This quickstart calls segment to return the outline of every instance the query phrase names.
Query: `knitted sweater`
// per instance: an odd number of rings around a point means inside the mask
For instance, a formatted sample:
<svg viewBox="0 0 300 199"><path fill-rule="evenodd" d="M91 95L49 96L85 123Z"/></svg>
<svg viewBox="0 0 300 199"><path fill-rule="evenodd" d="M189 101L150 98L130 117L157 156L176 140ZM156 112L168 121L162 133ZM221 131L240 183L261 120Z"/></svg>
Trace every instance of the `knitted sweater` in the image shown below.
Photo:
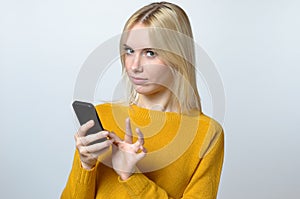
<svg viewBox="0 0 300 199"><path fill-rule="evenodd" d="M97 163L94 168L90 170L86 170L81 167L78 151L75 151L73 166L66 185L61 197L63 199L90 199L94 198L101 199L107 199L114 198L118 199L137 198L145 199L176 198L188 198L213 199L217 197L218 187L222 168L224 151L224 136L222 128L217 122L201 113L196 115L190 116L177 113L156 111L146 109L133 105L128 107L119 105L105 104L96 106L96 109L104 128L117 134L120 138L124 139L125 125L125 119L130 116L132 129L139 127L144 134L145 142L144 146L147 150L147 154L145 158L140 161L137 166L140 172L133 174L129 179L122 181L111 167L110 151L100 156Z"/></svg>

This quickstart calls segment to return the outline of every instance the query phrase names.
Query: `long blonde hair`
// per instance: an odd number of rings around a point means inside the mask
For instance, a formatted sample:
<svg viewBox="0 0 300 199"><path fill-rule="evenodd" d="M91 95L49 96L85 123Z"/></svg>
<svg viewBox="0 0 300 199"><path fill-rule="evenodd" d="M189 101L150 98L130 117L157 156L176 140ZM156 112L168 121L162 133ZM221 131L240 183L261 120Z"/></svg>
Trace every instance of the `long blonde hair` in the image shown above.
<svg viewBox="0 0 300 199"><path fill-rule="evenodd" d="M126 38L126 33L132 29L134 25L140 23L149 28L150 39L155 49L157 49L159 57L174 70L175 79L171 90L173 94L170 103L177 101L180 107L180 112L188 114L192 111L196 110L201 112L201 108L200 99L197 87L195 68L195 53L193 37L191 26L188 17L182 8L174 4L166 2L156 2L143 7L134 13L127 21L124 27L122 37L120 43L120 48L121 60L123 67L123 73L125 66L125 58L123 49L124 41ZM129 86L128 90L129 94L128 99L130 104L136 100L138 95L129 81L128 78ZM127 78L127 74L123 76Z"/></svg>

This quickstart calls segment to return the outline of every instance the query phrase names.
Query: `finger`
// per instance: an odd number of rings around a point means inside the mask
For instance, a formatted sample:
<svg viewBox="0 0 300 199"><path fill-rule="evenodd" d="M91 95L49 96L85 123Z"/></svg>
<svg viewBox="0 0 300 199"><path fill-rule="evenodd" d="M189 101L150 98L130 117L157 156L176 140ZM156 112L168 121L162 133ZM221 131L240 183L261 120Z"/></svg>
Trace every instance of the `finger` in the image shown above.
<svg viewBox="0 0 300 199"><path fill-rule="evenodd" d="M86 150L90 153L94 153L99 152L105 149L109 149L107 148L112 145L113 141L111 140L106 140L106 141L98 143L97 143L90 145L86 146Z"/></svg>
<svg viewBox="0 0 300 199"><path fill-rule="evenodd" d="M127 117L125 123L126 121L126 130L124 140L126 143L130 143L131 145L132 141L132 136L131 125L129 117L128 119Z"/></svg>
<svg viewBox="0 0 300 199"><path fill-rule="evenodd" d="M113 141L118 143L122 141L121 138L120 138L113 132L109 132L108 137L113 140L115 140Z"/></svg>
<svg viewBox="0 0 300 199"><path fill-rule="evenodd" d="M74 135L76 147L78 149L81 147L86 145L87 143L86 139L84 138L86 137L82 137L78 136L78 132Z"/></svg>
<svg viewBox="0 0 300 199"><path fill-rule="evenodd" d="M87 150L86 146L81 146L83 145L80 146L77 148L79 153L80 153L81 156L86 157L91 153Z"/></svg>
<svg viewBox="0 0 300 199"><path fill-rule="evenodd" d="M82 125L79 129L77 133L79 137L85 136L88 130L94 126L94 122L93 120L89 120L89 121Z"/></svg>
<svg viewBox="0 0 300 199"><path fill-rule="evenodd" d="M83 146L87 145L86 144L84 139L83 138L85 137L80 137L76 134L75 136L76 148L79 149Z"/></svg>
<svg viewBox="0 0 300 199"><path fill-rule="evenodd" d="M142 142L138 140L133 144L131 145L133 150L134 150L135 153L138 153L142 151L146 152L145 148L144 147L141 143Z"/></svg>
<svg viewBox="0 0 300 199"><path fill-rule="evenodd" d="M76 133L75 136L76 148L78 148L78 149L82 146L86 146L96 141L102 142L99 140L104 139L101 141L105 141L106 140L109 133L110 132L104 131L103 131L93 134L88 135L83 137L79 137Z"/></svg>
<svg viewBox="0 0 300 199"><path fill-rule="evenodd" d="M139 145L144 145L144 136L140 129L138 128L136 128L136 130L138 137L138 142L141 144Z"/></svg>
<svg viewBox="0 0 300 199"><path fill-rule="evenodd" d="M145 157L147 152L146 153L146 149L143 149L140 153L136 154L138 155L136 156L138 161Z"/></svg>
<svg viewBox="0 0 300 199"><path fill-rule="evenodd" d="M141 146L139 141L136 141L135 143L131 145L131 149L136 153L138 153L140 150L142 146L142 144Z"/></svg>
<svg viewBox="0 0 300 199"><path fill-rule="evenodd" d="M147 153L147 149L144 147L142 147L141 150L145 153Z"/></svg>
<svg viewBox="0 0 300 199"><path fill-rule="evenodd" d="M81 137L83 142L86 144L84 145L87 145L95 141L105 138L107 138L107 137L109 134L109 132L105 131L100 131L100 132L93 134L88 135L84 137Z"/></svg>
<svg viewBox="0 0 300 199"><path fill-rule="evenodd" d="M106 148L99 151L93 153L89 151L88 150L87 146L82 146L79 151L80 153L81 158L80 156L80 158L83 164L84 163L86 166L87 164L89 168L93 167L99 156L100 155L104 153L110 149L108 148Z"/></svg>

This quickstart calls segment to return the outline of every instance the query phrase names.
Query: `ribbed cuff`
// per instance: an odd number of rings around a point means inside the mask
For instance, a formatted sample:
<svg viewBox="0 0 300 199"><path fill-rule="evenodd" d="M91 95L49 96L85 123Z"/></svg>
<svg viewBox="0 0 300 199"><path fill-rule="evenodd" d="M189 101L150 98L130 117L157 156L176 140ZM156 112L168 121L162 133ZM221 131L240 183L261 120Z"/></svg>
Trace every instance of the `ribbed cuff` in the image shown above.
<svg viewBox="0 0 300 199"><path fill-rule="evenodd" d="M146 176L141 173L135 173L126 180L123 181L120 177L118 179L120 183L124 186L130 196L140 196L150 184L149 180Z"/></svg>
<svg viewBox="0 0 300 199"><path fill-rule="evenodd" d="M74 168L75 173L77 173L76 182L80 184L84 184L84 185L92 183L95 181L96 172L96 168L94 166L91 170L87 170L82 167L79 156L78 152L76 151L77 155L76 153L77 158L76 156L77 161L74 161L73 170Z"/></svg>

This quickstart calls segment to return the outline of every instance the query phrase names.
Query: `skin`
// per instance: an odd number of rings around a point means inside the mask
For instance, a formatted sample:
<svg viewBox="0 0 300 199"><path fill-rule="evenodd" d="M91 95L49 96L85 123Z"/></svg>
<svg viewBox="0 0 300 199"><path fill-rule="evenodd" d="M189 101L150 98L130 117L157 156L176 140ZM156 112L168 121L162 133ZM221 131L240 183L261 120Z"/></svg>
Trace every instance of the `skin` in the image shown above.
<svg viewBox="0 0 300 199"><path fill-rule="evenodd" d="M177 110L173 107L168 104L171 94L168 86L173 80L171 71L169 66L164 63L159 56L151 46L150 40L147 32L143 24L136 24L132 29L124 46L125 54L125 66L126 72L134 86L134 89L139 93L138 106L150 109L159 109L163 111L175 111ZM123 140L113 133L114 132L103 131L90 135L86 135L87 131L94 125L94 121L90 121L80 127L75 136L76 147L79 151L82 167L88 170L92 169L95 165L99 156L108 150L112 145L112 162L113 168L123 181L127 179L135 172L136 165L146 154L146 150L144 147L144 140L142 132L137 127L136 132L138 136L137 142L133 143L132 129L131 127L129 118L125 120L126 126L126 132ZM88 144L105 137L110 138L103 142L90 145Z"/></svg>
<svg viewBox="0 0 300 199"><path fill-rule="evenodd" d="M136 131L138 136L138 140L134 143L132 141L132 132L129 118L127 118L125 122L126 122L126 131L124 141L112 132L103 131L93 134L86 136L87 131L94 125L94 121L92 119L80 127L78 131L75 135L76 148L77 148L80 155L81 164L83 168L89 170L93 168L96 164L98 157L109 149L110 146L112 146L112 160L113 168L123 181L127 179L135 172L136 163L143 158L146 154L146 150L143 146L144 140L142 132L137 127ZM108 137L109 139L103 142L90 145L88 144L105 137Z"/></svg>
<svg viewBox="0 0 300 199"><path fill-rule="evenodd" d="M136 24L131 30L124 46L125 54L125 67L127 74L133 85L137 93L139 93L138 106L150 109L156 109L158 108L162 111L175 111L177 110L170 106L169 101L171 96L171 92L168 88L173 80L173 76L170 67L165 64L162 60L159 55L152 46L146 27L142 24Z"/></svg>
<svg viewBox="0 0 300 199"><path fill-rule="evenodd" d="M81 126L78 130L74 137L75 139L76 147L79 153L82 167L88 170L92 169L95 165L97 161L98 156L106 152L112 144L114 140L110 139L100 143L89 145L89 143L91 143L99 139L107 137L113 137L110 132L106 131L102 131L94 134L88 135L86 135L88 130L94 126L94 122L95 121L91 120Z"/></svg>
<svg viewBox="0 0 300 199"><path fill-rule="evenodd" d="M127 118L126 121L126 132L124 140L122 140L116 136L112 138L116 140L116 144L112 145L112 164L114 169L123 181L124 180L128 179L135 171L136 165L138 161L139 161L146 156L146 149L143 147L144 141L143 135L139 128L135 129L138 136L138 139L134 144L132 140L133 137L129 118Z"/></svg>

